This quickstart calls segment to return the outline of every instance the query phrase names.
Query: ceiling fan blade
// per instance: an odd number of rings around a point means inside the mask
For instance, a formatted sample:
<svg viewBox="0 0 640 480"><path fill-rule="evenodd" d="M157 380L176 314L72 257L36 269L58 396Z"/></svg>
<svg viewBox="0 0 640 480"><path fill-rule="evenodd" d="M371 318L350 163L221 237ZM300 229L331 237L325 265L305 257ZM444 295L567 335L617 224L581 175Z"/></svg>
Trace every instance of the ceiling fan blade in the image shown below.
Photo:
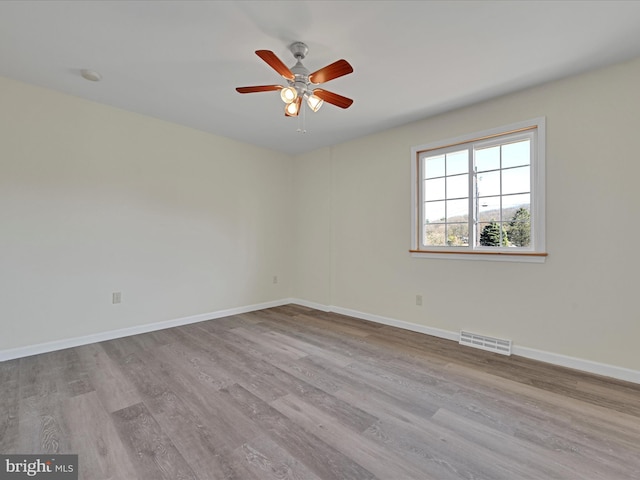
<svg viewBox="0 0 640 480"><path fill-rule="evenodd" d="M327 82L333 79L352 73L354 68L345 60L341 59L310 74L308 79L313 83L318 84Z"/></svg>
<svg viewBox="0 0 640 480"><path fill-rule="evenodd" d="M332 104L344 109L348 108L353 102L353 100L349 98L340 95L326 90L320 89L314 89L313 94L325 101Z"/></svg>
<svg viewBox="0 0 640 480"><path fill-rule="evenodd" d="M285 116L290 117L296 117L299 115L302 99L299 95L294 102L296 105L296 110L295 114L291 114L288 112L286 106L285 109Z"/></svg>
<svg viewBox="0 0 640 480"><path fill-rule="evenodd" d="M296 78L291 71L272 51L266 50L257 50L255 53L278 73L287 80L292 81Z"/></svg>
<svg viewBox="0 0 640 480"><path fill-rule="evenodd" d="M278 85L266 85L262 86L257 86L237 87L236 90L240 93L250 93L270 91L280 90L285 87Z"/></svg>

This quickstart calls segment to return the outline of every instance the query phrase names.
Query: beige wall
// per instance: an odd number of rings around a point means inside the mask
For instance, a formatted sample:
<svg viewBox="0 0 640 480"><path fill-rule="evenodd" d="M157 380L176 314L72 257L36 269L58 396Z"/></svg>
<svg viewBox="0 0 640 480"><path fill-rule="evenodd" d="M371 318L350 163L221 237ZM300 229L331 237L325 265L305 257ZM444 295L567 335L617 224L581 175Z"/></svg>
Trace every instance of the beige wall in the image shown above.
<svg viewBox="0 0 640 480"><path fill-rule="evenodd" d="M640 131L639 94L640 60L549 84L293 158L281 154L9 80L0 78L0 317L2 324L0 351L283 299L289 297L453 332L463 329L514 340L514 345L640 371L637 340L640 335L636 274L640 269L635 243L640 236L640 202L636 193L640 167L634 141ZM547 260L544 264L418 259L410 257L410 150L413 146L537 117L547 117ZM111 292L122 291L123 304L111 305ZM424 296L423 307L415 306L415 294Z"/></svg>
<svg viewBox="0 0 640 480"><path fill-rule="evenodd" d="M293 173L295 179L294 184L294 234L293 265L296 298L322 305L331 305L331 225L331 164L329 160L333 146L312 152L294 162Z"/></svg>
<svg viewBox="0 0 640 480"><path fill-rule="evenodd" d="M303 244L299 244L295 260L297 272L319 271L331 290L330 299L317 294L319 277L297 276L293 296L343 308L454 332L462 329L513 340L516 345L639 371L640 312L637 306L639 261L636 244L640 236L640 202L638 198L640 173L637 139L640 128L640 88L640 59L599 71L555 82L298 157L293 179L300 193L296 196L298 232L317 218L331 231L330 263L325 249L326 235L307 235ZM547 118L547 262L536 264L411 258L410 253L410 147L538 117ZM305 193L326 191L328 172L331 176L329 201ZM416 293L424 296L423 307L415 306ZM331 273L323 268L331 264Z"/></svg>
<svg viewBox="0 0 640 480"><path fill-rule="evenodd" d="M292 158L284 155L47 90L0 78L0 316L2 324L0 350L21 347L282 299L290 296L291 275L290 260L292 221L291 192ZM122 304L112 306L111 293L122 291ZM278 285L271 282L274 274L279 277Z"/></svg>

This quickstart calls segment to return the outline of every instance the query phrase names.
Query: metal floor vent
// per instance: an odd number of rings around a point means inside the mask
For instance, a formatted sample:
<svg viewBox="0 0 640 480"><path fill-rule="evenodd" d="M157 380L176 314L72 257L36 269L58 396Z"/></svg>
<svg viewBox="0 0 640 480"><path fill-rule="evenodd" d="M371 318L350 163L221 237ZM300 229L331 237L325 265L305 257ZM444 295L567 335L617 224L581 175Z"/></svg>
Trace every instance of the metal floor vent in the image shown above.
<svg viewBox="0 0 640 480"><path fill-rule="evenodd" d="M499 339L482 335L461 331L459 343L465 345L480 349L494 352L506 355L511 355L511 340Z"/></svg>

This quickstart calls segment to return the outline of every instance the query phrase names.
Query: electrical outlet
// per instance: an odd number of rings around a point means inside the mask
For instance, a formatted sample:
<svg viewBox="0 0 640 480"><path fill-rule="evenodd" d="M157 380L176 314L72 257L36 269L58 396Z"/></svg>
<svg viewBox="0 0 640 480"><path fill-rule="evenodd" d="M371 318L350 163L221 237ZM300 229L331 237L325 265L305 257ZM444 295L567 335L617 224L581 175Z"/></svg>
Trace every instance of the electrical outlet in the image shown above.
<svg viewBox="0 0 640 480"><path fill-rule="evenodd" d="M275 274L273 277L273 284L277 284L278 282L278 278Z"/></svg>
<svg viewBox="0 0 640 480"><path fill-rule="evenodd" d="M121 296L121 292L113 292L112 295L112 303L115 304L120 304L122 300Z"/></svg>
<svg viewBox="0 0 640 480"><path fill-rule="evenodd" d="M423 302L423 298L422 295L416 295L416 305L418 306L422 306Z"/></svg>

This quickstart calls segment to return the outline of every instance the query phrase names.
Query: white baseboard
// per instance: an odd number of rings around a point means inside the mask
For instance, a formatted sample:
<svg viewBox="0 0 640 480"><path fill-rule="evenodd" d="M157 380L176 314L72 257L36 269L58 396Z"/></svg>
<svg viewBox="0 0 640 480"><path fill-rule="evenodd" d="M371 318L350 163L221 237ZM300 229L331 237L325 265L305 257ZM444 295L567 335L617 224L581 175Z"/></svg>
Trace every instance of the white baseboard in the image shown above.
<svg viewBox="0 0 640 480"><path fill-rule="evenodd" d="M424 334L455 341L459 341L459 333L451 331L430 327L382 316L358 311L337 306L330 306L295 298L287 298L274 301L222 310L171 320L136 326L50 342L4 350L0 350L0 362L33 355L134 335L245 313L285 305L291 303L326 312L332 312L366 320ZM512 354L586 372L640 384L640 371L630 369L521 346L513 345Z"/></svg>
<svg viewBox="0 0 640 480"><path fill-rule="evenodd" d="M640 384L640 371L630 369L613 365L605 364L583 359L521 346L512 345L512 354L556 365L639 384ZM335 306L325 306L312 307L323 311L332 312L404 329L454 341L459 341L459 332L456 332L424 326L391 318ZM307 301L296 299L291 299L292 303L304 306L310 306Z"/></svg>
<svg viewBox="0 0 640 480"><path fill-rule="evenodd" d="M358 318L403 329L430 335L450 340L458 341L459 337L458 333L436 328L424 326L377 315L365 313L345 308L335 306L331 306L328 311Z"/></svg>
<svg viewBox="0 0 640 480"><path fill-rule="evenodd" d="M538 350L532 348L513 345L512 350L513 354L536 360L599 375L615 378L617 379L640 384L640 371L633 370L628 368L605 364L588 360L545 351Z"/></svg>
<svg viewBox="0 0 640 480"><path fill-rule="evenodd" d="M0 362L28 356L60 350L113 339L145 333L229 316L280 306L293 303L292 299L287 298L279 300L222 310L154 323L141 325L103 332L84 336L58 340L50 342L4 350L0 350Z"/></svg>
<svg viewBox="0 0 640 480"><path fill-rule="evenodd" d="M325 312L329 312L331 311L329 306L305 300L299 299L295 299L291 298L293 299L289 299L291 303L309 308L315 309L318 310Z"/></svg>

